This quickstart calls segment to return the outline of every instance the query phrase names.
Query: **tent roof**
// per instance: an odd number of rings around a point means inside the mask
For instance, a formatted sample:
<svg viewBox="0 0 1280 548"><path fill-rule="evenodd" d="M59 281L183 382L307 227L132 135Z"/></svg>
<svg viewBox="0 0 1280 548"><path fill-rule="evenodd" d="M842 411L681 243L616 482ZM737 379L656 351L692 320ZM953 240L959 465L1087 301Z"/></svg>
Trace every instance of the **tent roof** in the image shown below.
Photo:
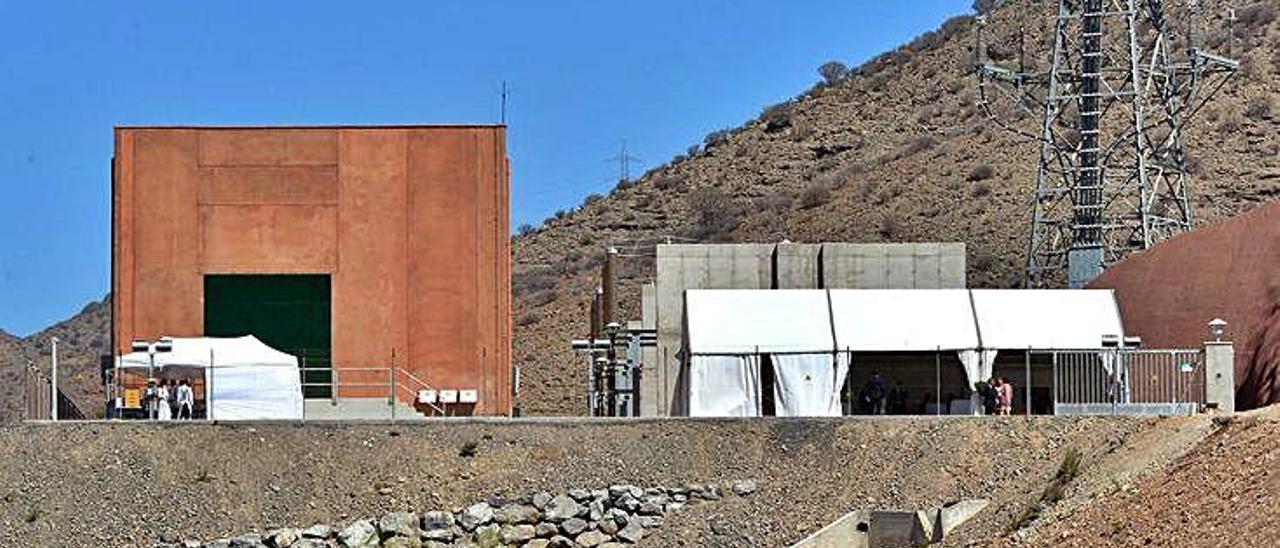
<svg viewBox="0 0 1280 548"><path fill-rule="evenodd" d="M991 349L1090 349L1102 347L1103 335L1124 336L1123 327L1113 292L1109 290L976 290L971 291L983 347Z"/></svg>
<svg viewBox="0 0 1280 548"><path fill-rule="evenodd" d="M177 365L208 368L212 362L218 367L227 367L240 365L297 367L296 357L272 348L251 335L241 337L225 338L206 337L192 338L172 338L172 351L157 353L155 357L155 365L159 367ZM134 352L120 357L120 367L150 367L148 352Z"/></svg>
<svg viewBox="0 0 1280 548"><path fill-rule="evenodd" d="M978 348L979 341L968 290L962 289L854 289L856 290L830 290L831 313L837 346L841 350L864 351L930 351L938 349L952 350Z"/></svg>
<svg viewBox="0 0 1280 548"><path fill-rule="evenodd" d="M692 354L750 354L758 351L778 353L797 352L830 352L835 348L830 321L827 292L823 290L687 290L686 295L686 317L689 349Z"/></svg>

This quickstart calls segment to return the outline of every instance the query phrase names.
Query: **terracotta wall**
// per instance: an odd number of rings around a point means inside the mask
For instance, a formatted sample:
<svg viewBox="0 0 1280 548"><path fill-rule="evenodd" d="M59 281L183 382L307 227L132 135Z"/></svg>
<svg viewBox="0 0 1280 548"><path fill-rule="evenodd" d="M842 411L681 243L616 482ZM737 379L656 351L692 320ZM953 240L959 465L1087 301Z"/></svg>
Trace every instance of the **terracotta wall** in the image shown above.
<svg viewBox="0 0 1280 548"><path fill-rule="evenodd" d="M332 275L332 357L336 368L388 364L394 351L396 364L438 389L478 389L477 414L508 414L511 406L508 181L504 128L497 126L406 127L217 128L116 128L113 203L113 323L116 352L127 352L133 338L203 335L203 274L319 273Z"/></svg>

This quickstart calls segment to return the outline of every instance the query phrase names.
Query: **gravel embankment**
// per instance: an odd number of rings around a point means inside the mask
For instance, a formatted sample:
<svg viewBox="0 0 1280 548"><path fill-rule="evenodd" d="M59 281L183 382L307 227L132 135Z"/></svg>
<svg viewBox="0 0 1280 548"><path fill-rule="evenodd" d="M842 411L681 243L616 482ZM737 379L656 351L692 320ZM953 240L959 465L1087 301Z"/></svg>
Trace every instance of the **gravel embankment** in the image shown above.
<svg viewBox="0 0 1280 548"><path fill-rule="evenodd" d="M148 544L163 535L218 537L277 527L305 527L315 522L335 523L392 512L460 508L491 496L616 485L671 485L757 479L760 489L750 497L732 497L672 514L641 545L783 546L855 508L918 508L964 498L990 498L996 503L974 520L989 528L1010 521L1025 501L1037 496L1067 450L1074 446L1095 460L1159 421L1116 418L866 418L862 419L660 420L598 421L576 420L450 421L415 424L154 424L94 423L0 427L0 544L4 546L115 546Z"/></svg>

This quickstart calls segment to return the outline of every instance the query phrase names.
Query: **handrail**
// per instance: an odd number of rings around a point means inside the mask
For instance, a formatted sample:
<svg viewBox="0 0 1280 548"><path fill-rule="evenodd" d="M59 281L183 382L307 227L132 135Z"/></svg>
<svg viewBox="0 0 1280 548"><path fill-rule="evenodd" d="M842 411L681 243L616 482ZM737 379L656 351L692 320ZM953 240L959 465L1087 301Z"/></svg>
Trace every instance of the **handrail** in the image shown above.
<svg viewBox="0 0 1280 548"><path fill-rule="evenodd" d="M402 390L414 404L421 403L437 414L446 415L445 408L432 402L419 402L417 398L419 390L429 390L439 392L431 385L404 369L393 365L384 367L299 367L299 371L304 373L327 372L331 374L329 382L302 382L301 387L330 387L331 397L336 402L339 387L386 387L389 404L393 405ZM388 382L357 382L339 381L340 373L388 373ZM400 382L401 376L408 380L408 384Z"/></svg>

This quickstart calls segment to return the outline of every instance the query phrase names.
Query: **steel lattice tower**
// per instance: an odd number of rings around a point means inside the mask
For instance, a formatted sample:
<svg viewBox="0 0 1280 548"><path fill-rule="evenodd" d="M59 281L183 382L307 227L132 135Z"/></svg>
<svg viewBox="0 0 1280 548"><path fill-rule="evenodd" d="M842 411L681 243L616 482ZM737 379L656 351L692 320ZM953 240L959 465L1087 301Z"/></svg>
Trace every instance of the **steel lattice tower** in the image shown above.
<svg viewBox="0 0 1280 548"><path fill-rule="evenodd" d="M979 20L977 63L979 100L989 117L1002 127L1040 143L1026 269L1026 287L1082 287L1109 265L1194 225L1183 144L1188 120L1224 85L1239 66L1237 61L1199 49L1196 34L1201 12L1192 0L1180 48L1173 45L1174 33L1162 0L1057 0L1053 22L1053 47L1047 71L1030 70L1021 54L1017 67L1005 67L989 59L983 35L984 19Z"/></svg>

